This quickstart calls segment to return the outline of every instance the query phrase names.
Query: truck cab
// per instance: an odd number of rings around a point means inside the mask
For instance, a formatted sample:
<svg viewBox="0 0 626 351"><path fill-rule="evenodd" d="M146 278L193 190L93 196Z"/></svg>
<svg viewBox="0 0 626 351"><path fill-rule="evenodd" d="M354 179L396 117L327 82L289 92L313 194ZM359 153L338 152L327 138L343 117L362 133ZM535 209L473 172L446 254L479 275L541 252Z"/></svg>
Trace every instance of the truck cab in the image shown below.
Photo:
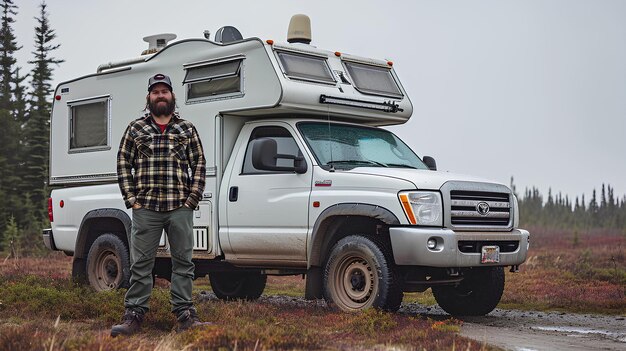
<svg viewBox="0 0 626 351"><path fill-rule="evenodd" d="M423 291L431 287L439 305L451 314L487 314L498 304L504 288L504 266L515 270L526 260L530 233L518 227L519 217L516 197L506 185L470 176L437 171L434 158L419 155L393 133L381 127L406 123L412 115L412 104L393 67L393 62L320 49L309 44L310 34L289 36L287 43L243 37L232 27L220 29L214 41L204 38L183 40L164 45L136 59L102 65L96 73L58 85L51 117L50 183L53 187L49 203L52 227L44 231L45 245L73 256L73 276L99 290L126 287L129 279L128 239L132 214L125 206L116 182L115 163L118 142L126 125L140 113L147 76L163 72L172 78L181 116L193 122L200 134L207 157L206 189L194 216L194 259L197 277L208 275L215 294L222 299L257 299L264 290L267 275L306 275L306 298L322 298L342 310L354 311L372 307L393 311L399 309L404 291ZM168 278L170 273L168 242L164 231L153 274Z"/></svg>

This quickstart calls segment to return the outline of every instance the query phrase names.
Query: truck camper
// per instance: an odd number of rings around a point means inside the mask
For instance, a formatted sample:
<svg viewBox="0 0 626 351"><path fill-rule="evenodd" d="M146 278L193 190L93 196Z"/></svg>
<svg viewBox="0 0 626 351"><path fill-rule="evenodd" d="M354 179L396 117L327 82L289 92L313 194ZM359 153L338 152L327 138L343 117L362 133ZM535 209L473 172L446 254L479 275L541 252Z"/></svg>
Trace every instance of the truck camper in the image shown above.
<svg viewBox="0 0 626 351"><path fill-rule="evenodd" d="M116 158L119 142L128 123L140 116L145 107L147 78L161 72L171 77L180 115L195 124L204 146L207 164L206 185L202 199L194 212L194 256L196 278L208 276L213 290L220 299L257 299L264 291L267 275L301 275L306 278L306 299L323 298L341 310L354 311L372 307L391 311L398 310L405 292L431 289L442 309L454 315L483 315L495 309L504 289L504 267L515 271L526 260L530 233L518 227L519 217L516 197L506 185L470 176L437 171L433 157L419 157L401 139L382 127L405 124L412 115L412 104L397 75L392 62L312 47L307 16L297 14L291 20L287 43L243 37L235 27L222 27L214 36L176 41L173 34L145 37L151 47L138 58L103 64L93 73L57 85L51 118L49 183L52 189L48 205L51 227L42 233L46 247L73 256L72 276L99 291L129 286L129 238L132 212L126 208L116 181ZM171 271L167 232L163 232L153 274L168 279Z"/></svg>

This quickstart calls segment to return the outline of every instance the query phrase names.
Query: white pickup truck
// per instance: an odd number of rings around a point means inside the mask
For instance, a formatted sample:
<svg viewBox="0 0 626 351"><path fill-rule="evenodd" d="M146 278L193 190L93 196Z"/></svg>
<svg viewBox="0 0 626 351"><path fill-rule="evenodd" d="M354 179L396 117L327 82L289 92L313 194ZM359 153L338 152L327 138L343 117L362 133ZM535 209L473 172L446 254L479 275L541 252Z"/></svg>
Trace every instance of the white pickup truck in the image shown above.
<svg viewBox="0 0 626 351"><path fill-rule="evenodd" d="M49 201L51 228L43 231L46 246L73 256L73 277L101 290L127 286L129 277L128 238L132 212L125 208L116 180L116 151L126 124L140 115L145 99L147 78L159 72L171 76L181 116L193 122L201 136L207 160L206 189L194 217L196 278L208 275L215 294L221 299L257 299L264 290L267 275L306 275L306 298L323 298L341 310L352 311L372 307L393 311L399 308L405 291L423 291L431 287L439 306L453 315L482 315L494 310L504 290L504 266L514 271L526 260L530 234L519 227L517 199L506 185L469 176L437 171L434 158L417 156L400 138L379 127L407 123L413 107L390 62L326 50L309 45L310 33L294 30L286 43L243 37L234 27L222 27L213 41L206 38L189 39L168 43L173 34L144 38L154 44L143 57L101 65L96 73L62 83L56 88L51 119L50 184L53 188ZM167 235L164 231L153 274L169 279L170 267Z"/></svg>

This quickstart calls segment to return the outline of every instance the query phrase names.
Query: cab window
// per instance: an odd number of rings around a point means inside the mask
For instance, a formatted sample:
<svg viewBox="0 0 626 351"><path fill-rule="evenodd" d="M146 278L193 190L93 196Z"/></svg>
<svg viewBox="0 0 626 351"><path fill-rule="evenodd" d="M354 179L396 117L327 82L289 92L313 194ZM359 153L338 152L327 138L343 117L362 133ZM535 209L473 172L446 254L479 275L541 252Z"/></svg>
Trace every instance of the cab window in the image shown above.
<svg viewBox="0 0 626 351"><path fill-rule="evenodd" d="M279 173L285 173L280 171L274 171L262 170L255 168L252 162L252 149L256 140L263 138L267 138L275 140L277 144L277 152L280 154L296 156L303 156L295 140L289 131L283 127L273 126L264 126L255 128L252 133L247 146L243 165L242 174L256 174ZM283 167L294 167L294 160L279 158L277 161L276 166Z"/></svg>

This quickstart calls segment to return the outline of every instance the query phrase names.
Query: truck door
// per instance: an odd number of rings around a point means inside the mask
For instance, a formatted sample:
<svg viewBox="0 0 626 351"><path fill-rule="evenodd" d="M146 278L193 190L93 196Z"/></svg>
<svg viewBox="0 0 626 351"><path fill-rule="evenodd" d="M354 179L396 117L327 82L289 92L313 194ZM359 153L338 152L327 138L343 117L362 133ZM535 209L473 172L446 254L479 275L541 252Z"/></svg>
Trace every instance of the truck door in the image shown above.
<svg viewBox="0 0 626 351"><path fill-rule="evenodd" d="M276 141L279 154L298 156L302 156L302 147L293 135L290 125L258 126L252 130L244 153L240 152L233 168L228 187L227 220L229 241L232 251L238 259L248 259L258 261L287 261L306 263L306 245L308 225L308 206L311 189L312 175L311 161L304 157L308 167L306 173L300 174L292 172L259 170L254 167L251 158L253 140L261 138L270 138ZM294 166L294 160L279 159L277 166Z"/></svg>

